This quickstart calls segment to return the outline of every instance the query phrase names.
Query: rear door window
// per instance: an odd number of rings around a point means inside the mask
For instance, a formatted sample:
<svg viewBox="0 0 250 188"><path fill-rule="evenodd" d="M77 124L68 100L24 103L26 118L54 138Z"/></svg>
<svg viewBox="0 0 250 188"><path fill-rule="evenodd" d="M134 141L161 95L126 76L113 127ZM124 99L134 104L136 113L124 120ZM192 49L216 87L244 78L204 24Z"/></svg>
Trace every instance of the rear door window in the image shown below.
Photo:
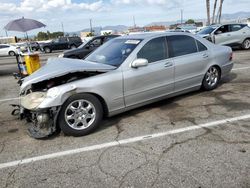
<svg viewBox="0 0 250 188"><path fill-rule="evenodd" d="M144 45L138 53L137 56L137 58L142 58L147 59L149 63L150 63L166 59L167 57L166 39L165 37L160 37L151 40Z"/></svg>
<svg viewBox="0 0 250 188"><path fill-rule="evenodd" d="M172 57L176 57L190 54L198 52L196 43L194 38L193 38L189 36L183 35L174 35L172 36L168 36L167 38L170 49L170 53L169 56Z"/></svg>
<svg viewBox="0 0 250 188"><path fill-rule="evenodd" d="M245 27L245 25L239 24L234 24L230 25L230 31L233 32L238 31Z"/></svg>

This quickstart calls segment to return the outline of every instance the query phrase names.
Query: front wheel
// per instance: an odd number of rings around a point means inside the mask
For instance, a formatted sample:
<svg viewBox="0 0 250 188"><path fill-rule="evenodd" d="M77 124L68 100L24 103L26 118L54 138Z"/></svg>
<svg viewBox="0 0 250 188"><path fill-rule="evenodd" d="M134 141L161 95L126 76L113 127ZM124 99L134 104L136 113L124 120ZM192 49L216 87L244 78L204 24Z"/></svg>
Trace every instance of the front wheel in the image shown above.
<svg viewBox="0 0 250 188"><path fill-rule="evenodd" d="M58 122L61 129L66 135L77 136L83 136L88 134L92 132L97 128L101 121L103 116L103 109L101 104L99 100L95 96L88 94L76 94L78 95L71 96L63 105L58 118Z"/></svg>
<svg viewBox="0 0 250 188"><path fill-rule="evenodd" d="M250 39L245 39L243 43L242 42L242 47L245 51L246 50L250 49Z"/></svg>
<svg viewBox="0 0 250 188"><path fill-rule="evenodd" d="M202 87L203 89L208 91L211 90L215 89L218 85L220 78L221 75L220 70L219 68L215 66L211 66L208 70L205 75L202 83Z"/></svg>

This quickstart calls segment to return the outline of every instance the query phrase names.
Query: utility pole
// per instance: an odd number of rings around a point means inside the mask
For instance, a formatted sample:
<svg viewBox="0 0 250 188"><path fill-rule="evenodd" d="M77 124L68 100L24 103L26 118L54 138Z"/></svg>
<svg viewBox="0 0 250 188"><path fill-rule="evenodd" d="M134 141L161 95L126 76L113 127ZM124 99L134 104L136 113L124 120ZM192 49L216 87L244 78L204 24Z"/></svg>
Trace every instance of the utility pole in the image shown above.
<svg viewBox="0 0 250 188"><path fill-rule="evenodd" d="M133 16L133 18L134 28L136 28L135 16Z"/></svg>
<svg viewBox="0 0 250 188"><path fill-rule="evenodd" d="M221 0L220 3L219 12L218 19L219 25L221 22L222 8L224 0Z"/></svg>
<svg viewBox="0 0 250 188"><path fill-rule="evenodd" d="M61 23L62 31L63 32L63 36L65 36L64 30L64 26L62 21Z"/></svg>
<svg viewBox="0 0 250 188"><path fill-rule="evenodd" d="M92 24L92 19L88 20L90 21L90 32L92 35L93 31Z"/></svg>
<svg viewBox="0 0 250 188"><path fill-rule="evenodd" d="M183 9L181 9L181 26L183 23Z"/></svg>
<svg viewBox="0 0 250 188"><path fill-rule="evenodd" d="M8 37L8 33L6 29L5 31L6 35L6 37Z"/></svg>

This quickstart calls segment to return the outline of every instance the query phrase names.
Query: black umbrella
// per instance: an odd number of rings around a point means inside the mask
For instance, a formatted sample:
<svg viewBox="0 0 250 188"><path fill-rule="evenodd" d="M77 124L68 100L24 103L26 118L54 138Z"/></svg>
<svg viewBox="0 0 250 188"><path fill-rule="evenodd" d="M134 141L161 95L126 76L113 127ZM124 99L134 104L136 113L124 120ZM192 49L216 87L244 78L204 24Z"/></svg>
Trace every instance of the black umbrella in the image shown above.
<svg viewBox="0 0 250 188"><path fill-rule="evenodd" d="M23 18L15 20L12 21L7 24L4 28L5 30L12 31L26 32L31 30L43 27L47 26L46 25L38 21L32 19L28 19L23 17Z"/></svg>

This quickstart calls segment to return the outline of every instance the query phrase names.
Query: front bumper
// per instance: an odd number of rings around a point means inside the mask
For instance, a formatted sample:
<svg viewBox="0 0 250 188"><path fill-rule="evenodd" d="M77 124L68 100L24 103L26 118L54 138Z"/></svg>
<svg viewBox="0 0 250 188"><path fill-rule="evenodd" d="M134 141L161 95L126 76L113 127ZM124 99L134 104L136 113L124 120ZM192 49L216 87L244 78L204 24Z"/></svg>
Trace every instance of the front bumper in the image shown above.
<svg viewBox="0 0 250 188"><path fill-rule="evenodd" d="M33 110L33 111L20 107L20 117L25 118L27 122L29 122L28 132L31 137L38 139L47 137L51 135L57 131L57 119L60 109L60 107L56 107L45 109Z"/></svg>

